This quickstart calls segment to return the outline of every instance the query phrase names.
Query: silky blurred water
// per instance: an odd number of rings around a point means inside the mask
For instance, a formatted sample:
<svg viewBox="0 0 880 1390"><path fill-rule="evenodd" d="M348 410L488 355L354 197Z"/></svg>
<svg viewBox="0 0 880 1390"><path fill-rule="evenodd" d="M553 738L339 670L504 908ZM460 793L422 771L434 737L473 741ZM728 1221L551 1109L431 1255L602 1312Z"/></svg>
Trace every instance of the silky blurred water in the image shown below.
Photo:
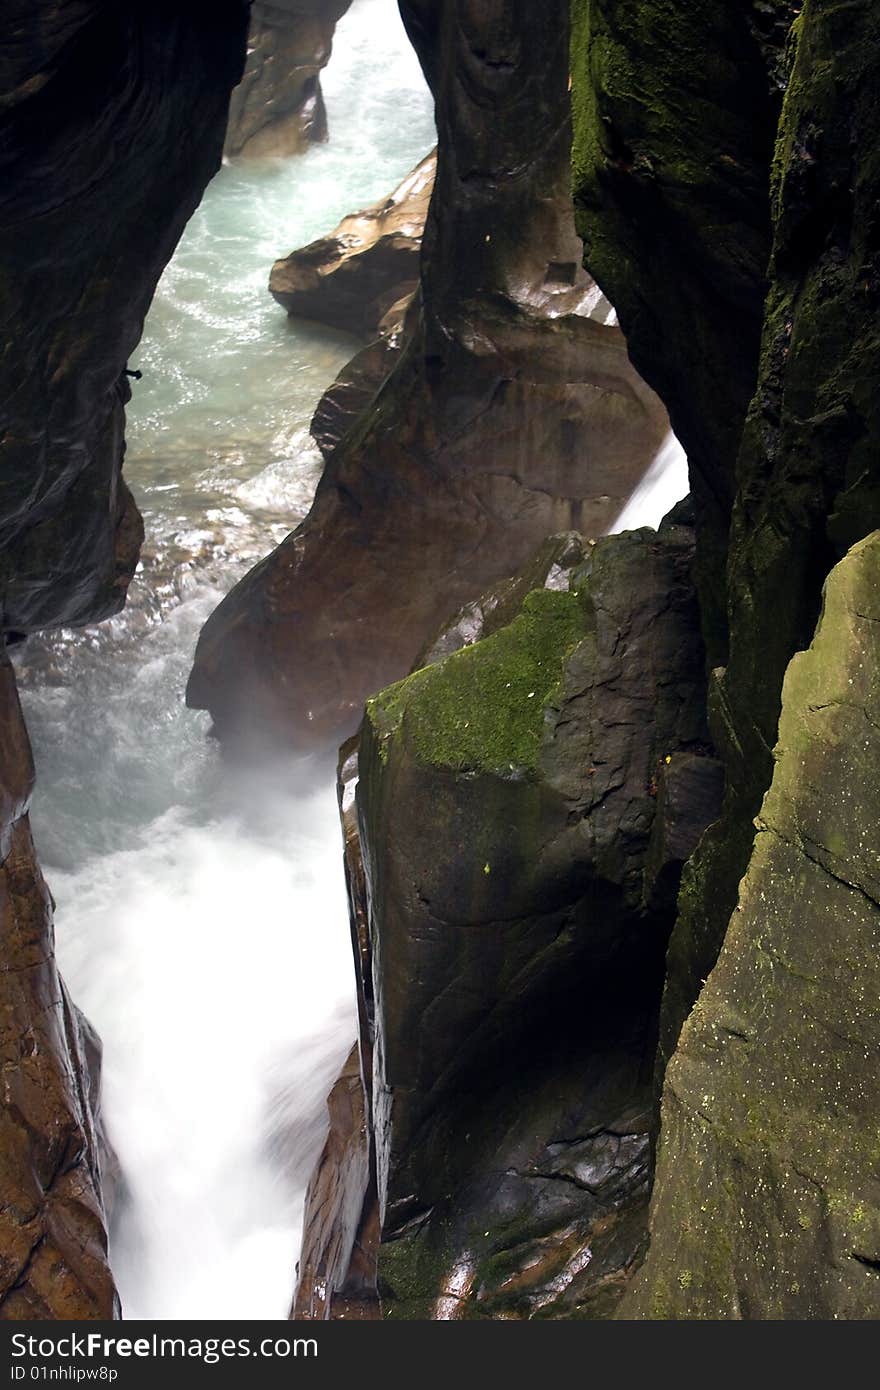
<svg viewBox="0 0 880 1390"><path fill-rule="evenodd" d="M41 857L55 899L58 957L73 995L103 1036L105 1117L124 1178L112 1225L111 1257L128 1318L281 1318L287 1314L293 1286L305 1183L324 1136L326 1093L355 1035L352 968L330 759L300 760L250 779L221 766L203 715L185 709L182 696L200 626L237 578L296 524L308 508L320 467L307 430L314 405L358 344L340 334L290 322L265 289L272 260L326 232L346 213L387 194L434 144L431 102L393 0L357 0L341 23L324 81L331 141L293 159L226 164L211 184L161 282L133 365L142 370L128 414L126 474L147 522L145 552L124 613L97 627L30 640L16 658L39 775L32 819Z"/></svg>

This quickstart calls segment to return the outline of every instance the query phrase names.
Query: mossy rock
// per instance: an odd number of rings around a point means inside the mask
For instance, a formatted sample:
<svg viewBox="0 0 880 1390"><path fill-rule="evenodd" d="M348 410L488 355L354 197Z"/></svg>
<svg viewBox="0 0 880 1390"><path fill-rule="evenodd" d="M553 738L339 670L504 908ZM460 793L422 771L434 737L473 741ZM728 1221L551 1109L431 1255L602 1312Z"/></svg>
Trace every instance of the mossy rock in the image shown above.
<svg viewBox="0 0 880 1390"><path fill-rule="evenodd" d="M705 723L703 657L692 577L693 532L673 526L601 539L570 575L571 590L535 589L501 629L382 692L368 703L361 741L358 807L368 895L375 1004L374 1127L383 1236L378 1268L386 1306L404 1317L423 1316L443 1293L466 1250L482 1252L468 1277L475 1317L503 1308L520 1317L545 1307L539 1288L502 1293L505 1212L519 1211L516 1245L522 1255L537 1240L548 1271L569 1247L573 1213L553 1199L544 1229L534 1210L534 1183L498 1185L512 1164L548 1164L539 1155L561 1138L603 1131L638 1094L645 1103L644 1049L650 1049L678 871L716 806L677 820L675 778L694 761L711 767ZM591 1226L611 1211L571 1184L580 1233L609 1251L601 1304L641 1239L641 1227ZM584 1067L620 1077L621 1053L631 1066L591 1125L576 1119ZM566 1316L586 1316L594 1285L563 1261L573 1280ZM570 1076L569 1110L559 1111L561 1078L572 1055L581 1057L581 1082ZM645 1165L628 1196L645 1203ZM489 1187L508 1194L489 1220ZM529 1131L525 1150L510 1137L520 1124ZM565 1179L550 1177L548 1193L565 1190ZM655 891L668 870L673 891Z"/></svg>
<svg viewBox="0 0 880 1390"><path fill-rule="evenodd" d="M880 537L879 531L853 549L827 580L823 615L809 650L794 657L785 679L774 776L760 813L752 856L719 960L684 1028L667 1072L648 1259L623 1307L623 1316L669 1318L873 1319L880 1315L880 1213L875 1182L880 1156L880 1093L875 1080L880 1031L878 948L880 937L880 858L875 834L880 810L875 772L880 753Z"/></svg>

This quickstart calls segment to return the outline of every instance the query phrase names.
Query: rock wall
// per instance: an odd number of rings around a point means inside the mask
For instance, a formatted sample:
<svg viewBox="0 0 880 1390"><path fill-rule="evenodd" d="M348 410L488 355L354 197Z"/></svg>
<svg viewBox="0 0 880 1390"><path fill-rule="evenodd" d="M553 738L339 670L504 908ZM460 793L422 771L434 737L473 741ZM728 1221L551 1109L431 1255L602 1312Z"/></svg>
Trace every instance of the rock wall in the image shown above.
<svg viewBox="0 0 880 1390"><path fill-rule="evenodd" d="M617 296L641 369L660 386L690 452L703 556L699 589L714 670L710 690L710 726L727 774L724 811L687 867L669 952L658 1073L674 1058L664 1099L665 1161L654 1198L652 1225L660 1240L632 1308L672 1316L834 1316L835 1306L865 1317L864 1288L836 1247L841 1233L825 1222L826 1245L809 1247L817 1264L809 1281L793 1268L806 1248L793 1213L804 1172L847 1192L859 1184L843 1155L838 1176L807 1160L797 1176L788 1101L781 1098L779 1149L748 1124L748 1105L763 1106L775 1087L783 1098L791 1080L827 1119L836 1094L831 1074L810 1069L809 1050L797 1062L783 1033L783 1014L796 1037L800 987L791 971L767 1006L780 1039L774 1064L768 1049L758 1064L748 1020L740 1027L721 999L743 1001L747 953L757 987L765 978L765 964L742 939L741 907L754 941L787 941L784 905L767 894L767 883L811 886L799 860L754 840L754 820L771 780L783 677L793 654L811 640L825 578L838 557L878 525L877 311L878 167L876 133L880 22L875 6L807 0L796 19L781 63L779 38L791 16L787 5L699 7L682 2L663 7L664 43L644 52L639 26L653 22L655 6L615 14L600 0L581 3L574 62L578 199L594 230L586 258L609 293ZM639 197L659 194L671 173L677 189L675 146L704 138L716 155L701 161L713 180L730 159L763 186L771 236L759 352L748 346L756 390L743 420L744 374L735 412L720 377L714 411L699 371L678 372L688 353L656 279L656 250L644 245ZM736 52L730 23L750 46L751 72L782 80L786 95L774 128L775 154L765 176L748 151L763 148L775 103L754 102L754 125L729 126L717 74ZM696 269L720 252L730 263L719 284L743 261L690 181L685 184L691 215L679 244ZM717 532L700 497L706 452L688 423L688 409L726 428L737 452L721 447L711 466L729 479ZM690 336L725 334L712 301L682 267ZM822 1024L850 1039L850 1063L858 1074L862 1043L848 1028L849 1001L828 980ZM685 68L707 85L703 137L693 127ZM802 790L803 818L835 814L818 783ZM841 930L849 912L839 899L826 903L828 930ZM872 1117L870 1098L843 1103L840 1135L863 1122L842 1114L848 1104ZM735 1121L721 1141L716 1097L730 1103ZM745 334L735 352L722 351L736 381ZM669 325L664 356L653 328L663 316ZM746 1293L745 1229L755 1238ZM692 1113L701 1076L707 1110L701 1118ZM673 1236L674 1223L685 1218L685 1185L690 1199L689 1226ZM727 563L717 543L730 514ZM755 1062L751 1081L740 1071L743 1056ZM628 255L615 263L612 247L619 239ZM709 60L694 65L698 37ZM811 1226L817 1212L808 1202L802 1217ZM737 1193L747 1214L738 1230ZM749 1199L744 1192L749 1179L761 1189ZM678 1035L699 996L677 1053ZM710 973L727 938L717 976ZM673 1276L673 1250L683 1260Z"/></svg>
<svg viewBox="0 0 880 1390"><path fill-rule="evenodd" d="M351 0L255 0L250 7L250 20L245 71L230 100L225 149L227 156L260 157L289 155L300 151L312 142L327 139L327 116L320 84L320 73L329 61L336 22L349 9Z"/></svg>
<svg viewBox="0 0 880 1390"><path fill-rule="evenodd" d="M27 813L34 780L31 753L10 665L4 657L0 670L0 918L2 925L2 968L0 972L0 1058L4 1095L0 1127L0 1319L110 1319L118 1314L118 1302L108 1264L97 1109L98 1063L91 1032L70 1001L55 966L51 898L37 863Z"/></svg>
<svg viewBox="0 0 880 1390"><path fill-rule="evenodd" d="M623 1310L627 1317L678 1318L875 1319L880 1311L880 1203L876 1184L880 1106L875 1064L880 1040L878 945L880 938L880 854L876 840L878 759L880 755L880 531L856 546L828 577L822 616L810 648L794 657L785 677L773 779L758 818L758 832L721 957L685 1026L667 1073L649 1257Z"/></svg>
<svg viewBox="0 0 880 1390"><path fill-rule="evenodd" d="M0 116L0 251L5 269L0 296L0 327L16 348L0 358L0 627L22 631L97 620L119 610L137 559L142 532L137 509L121 477L127 358L136 345L156 282L220 158L229 92L241 73L247 7L239 0L126 7L76 0L15 3L0 55L6 96Z"/></svg>
<svg viewBox="0 0 880 1390"><path fill-rule="evenodd" d="M674 430L687 451L698 522L698 549L705 632L711 665L721 664L726 652L725 552L735 491L735 466L745 416L756 384L771 229L769 175L784 84L783 54L789 26L800 6L786 0L724 0L708 5L699 0L620 5L613 0L572 0L573 180L578 229L585 240L585 262L618 311L635 365L668 406Z"/></svg>
<svg viewBox="0 0 880 1390"><path fill-rule="evenodd" d="M229 743L254 731L293 743L350 733L357 725L365 696L407 672L420 646L450 612L522 563L546 535L572 528L601 535L648 466L668 428L665 413L631 367L622 333L608 321L608 306L580 267L581 247L574 230L570 190L566 4L561 0L539 13L523 0L501 11L493 4L446 0L436 17L443 34L429 68L437 101L438 165L422 256L420 323L385 386L329 459L312 510L299 529L235 588L203 629L188 689L189 703L211 711L218 735Z"/></svg>
<svg viewBox="0 0 880 1390"><path fill-rule="evenodd" d="M880 164L873 152L877 81L880 74L880 18L869 5L855 5L844 14L823 3L806 5L793 34L791 76L781 122L772 184L775 235L758 386L745 426L737 468L739 485L732 523L728 571L729 657L726 669L715 674L710 694L714 736L728 768L725 814L702 848L691 869L672 946L662 1042L663 1057L669 1056L682 1023L719 950L751 848L754 817L770 781L783 675L794 652L809 643L819 610L822 584L830 568L850 545L880 524L879 416L874 386L880 373L877 249Z"/></svg>

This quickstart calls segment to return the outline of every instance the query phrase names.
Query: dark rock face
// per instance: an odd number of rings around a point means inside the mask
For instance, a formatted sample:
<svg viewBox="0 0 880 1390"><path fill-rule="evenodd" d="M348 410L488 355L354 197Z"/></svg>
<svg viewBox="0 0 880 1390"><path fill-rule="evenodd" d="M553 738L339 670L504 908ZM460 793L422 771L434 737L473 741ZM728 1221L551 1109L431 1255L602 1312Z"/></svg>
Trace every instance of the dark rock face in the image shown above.
<svg viewBox="0 0 880 1390"><path fill-rule="evenodd" d="M366 882L375 1025L372 1114L382 1231L377 1280L384 1313L402 1317L605 1316L642 1253L647 1196L651 1066L662 963L681 863L717 810L718 766L707 754L702 647L691 577L692 535L679 527L658 534L640 532L597 542L563 587L559 559L577 560L567 537L532 563L554 586L529 593L511 621L369 701L362 736L358 800ZM686 767L702 761L715 788L685 826L675 792ZM480 606L491 622L500 602L497 593ZM429 824L417 808L431 805Z"/></svg>
<svg viewBox="0 0 880 1390"><path fill-rule="evenodd" d="M108 1264L104 1213L101 1194L100 1135L96 1105L99 1060L93 1033L70 1001L54 964L51 899L36 859L26 814L33 784L33 765L11 668L5 659L0 669L0 737L3 755L0 776L0 915L2 922L2 969L0 973L0 1034L5 1102L0 1115L0 1319L110 1319L118 1314L118 1302Z"/></svg>
<svg viewBox="0 0 880 1390"><path fill-rule="evenodd" d="M786 673L773 780L758 818L758 833L720 959L684 1028L667 1073L649 1256L623 1311L627 1317L679 1318L874 1319L880 1310L880 1205L876 1182L880 1103L875 1064L880 1041L877 935L880 930L880 857L876 841L880 708L880 538L879 531L856 546L829 576L821 621L809 650L796 655Z"/></svg>
<svg viewBox="0 0 880 1390"><path fill-rule="evenodd" d="M431 154L383 201L345 218L333 233L275 262L269 280L270 293L291 315L314 319L361 335L376 336L388 311L399 301L412 295L418 286L422 236L436 171L436 153Z"/></svg>
<svg viewBox="0 0 880 1390"><path fill-rule="evenodd" d="M700 0L621 5L612 0L574 0L572 57L574 138L573 166L577 224L585 245L585 263L617 308L635 365L667 404L674 429L687 451L698 520L698 545L704 624L711 664L722 662L726 647L725 553L735 490L735 466L744 420L756 383L771 231L769 179L784 80L782 59L788 28L800 6L788 0L727 0L708 6Z"/></svg>
<svg viewBox="0 0 880 1390"><path fill-rule="evenodd" d="M121 608L142 535L136 507L120 476L127 381L121 373L135 345L157 280L219 159L229 92L241 72L247 7L238 0L112 8L95 0L45 0L40 4L16 5L0 53L6 99L0 121L0 251L5 269L0 300L0 324L15 348L0 364L0 598L2 626L18 631L97 620Z"/></svg>
<svg viewBox="0 0 880 1390"><path fill-rule="evenodd" d="M807 4L795 31L790 82L782 118L773 187L775 238L758 389L746 423L738 466L740 485L733 521L728 579L731 649L726 669L716 674L710 697L714 737L728 769L725 812L690 867L672 946L661 1045L663 1059L671 1055L682 1023L717 956L751 850L754 818L770 780L783 674L794 652L809 643L819 610L822 583L833 563L852 543L880 525L880 427L876 383L880 376L877 249L880 164L876 151L876 93L880 72L880 14L868 3L848 7L845 17L820 4Z"/></svg>
<svg viewBox="0 0 880 1390"><path fill-rule="evenodd" d="M298 152L312 142L327 139L327 119L320 83L320 73L330 59L335 24L350 7L351 0L255 0L250 9L247 61L242 79L231 95L225 150L229 156L259 157L287 155Z"/></svg>
<svg viewBox="0 0 880 1390"><path fill-rule="evenodd" d="M421 645L451 612L523 563L543 537L568 528L596 535L608 528L668 430L665 413L631 367L620 330L608 322L610 308L580 268L581 247L574 230L570 196L566 5L555 1L549 12L521 2L507 7L445 2L441 15L444 37L432 75L437 104L438 146L437 180L425 234L420 325L386 384L328 461L312 510L298 530L233 590L203 630L187 695L190 704L211 710L218 734L228 742L259 726L269 736L297 742L354 729L366 696L409 670Z"/></svg>
<svg viewBox="0 0 880 1390"><path fill-rule="evenodd" d="M855 1266L873 1271L869 1246L842 1211L871 1211L853 1197L873 1163L858 1135L877 1124L873 1099L861 1082L863 1022L852 1028L849 995L835 984L834 949L847 953L839 934L851 929L856 953L865 928L848 899L804 859L815 853L831 872L824 821L835 821L834 734L818 720L816 758L828 759L828 781L813 777L805 755L802 786L778 781L792 764L783 713L777 769L755 840L753 824L771 780L784 672L814 632L823 581L839 556L880 524L877 297L879 167L876 140L880 15L869 2L842 8L808 0L792 28L786 63L777 60L789 6L663 7L620 8L585 0L575 64L581 200L595 227L588 258L606 289L616 295L642 369L661 389L699 472L700 439L690 434L689 411L727 430L739 453L733 474L727 446L718 451L733 499L726 572L713 563L718 537L694 477L703 560L699 588L713 660L727 659L710 684L710 726L727 774L723 814L687 865L670 947L660 1038L659 1073L672 1058L664 1100L663 1156L651 1212L654 1246L631 1309L644 1316L865 1317L871 1294ZM662 138L671 171L676 143L701 149L689 104L680 100L685 71L713 88L702 110L707 142L762 180L772 238L753 400L742 421L742 350L729 344L711 304L688 303L688 334L729 363L731 380L741 383L735 412L719 367L713 408L685 352L664 351L655 330L666 312L656 279L657 251L644 245L637 194L663 182L663 163L644 159ZM719 139L717 59L734 51L720 29L712 28L711 62L693 63L695 26L721 23L725 13L754 37L752 54L773 81L788 78L770 171L748 161L748 129L735 139ZM696 270L681 283L689 296L707 256L732 255L705 199L689 197L693 226L680 237ZM854 816L833 851L845 865L873 831L875 816L850 778ZM793 1118L796 1090L827 1147L824 1159ZM624 134L629 153L612 149L595 118L604 111ZM752 149L764 142L770 106L756 101ZM832 1037L821 1065L815 1058L814 1027ZM794 693L809 660L798 658L789 676ZM637 29L652 25L651 53L644 52ZM696 160L713 180L723 160ZM599 34L587 65L582 35ZM849 1092L835 1078L847 1068L855 1079ZM824 627L815 649L831 653ZM614 266L613 242L627 250ZM657 74L682 75L658 87ZM813 918L823 921L820 950Z"/></svg>

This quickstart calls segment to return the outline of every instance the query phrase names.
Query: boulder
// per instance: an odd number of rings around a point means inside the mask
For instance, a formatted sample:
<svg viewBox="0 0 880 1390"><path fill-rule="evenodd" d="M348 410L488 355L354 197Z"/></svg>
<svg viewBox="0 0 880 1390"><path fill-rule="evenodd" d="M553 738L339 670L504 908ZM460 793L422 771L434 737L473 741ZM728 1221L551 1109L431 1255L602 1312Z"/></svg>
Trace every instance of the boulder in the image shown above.
<svg viewBox="0 0 880 1390"><path fill-rule="evenodd" d="M383 319L394 305L413 294L418 285L422 235L436 172L436 151L424 158L390 196L365 210L346 216L334 232L274 263L270 276L269 291L290 315L317 320L337 328L372 337L378 334Z"/></svg>
<svg viewBox="0 0 880 1390"><path fill-rule="evenodd" d="M828 577L821 619L809 649L795 656L786 672L773 778L759 815L752 853L718 962L683 1030L667 1071L649 1255L621 1314L626 1317L733 1319L876 1319L880 1313L880 1200L876 1186L880 1100L875 1069L880 1039L878 936L880 932L880 865L876 769L880 758L880 531L855 546Z"/></svg>
<svg viewBox="0 0 880 1390"><path fill-rule="evenodd" d="M285 156L301 151L311 143L327 139L327 119L319 77L330 58L335 25L350 6L351 0L257 0L251 6L245 69L240 82L231 95L225 145L226 155L249 157Z"/></svg>
<svg viewBox="0 0 880 1390"><path fill-rule="evenodd" d="M357 799L367 901L374 1029L372 1115L381 1228L377 1285L384 1314L405 1317L607 1316L643 1254L647 1203L652 1048L668 933L680 866L717 810L720 781L705 729L703 657L691 571L694 538L684 527L584 541L561 537L528 567L552 584L524 596L508 585L506 623L369 700L361 740ZM716 795L695 799L690 817L680 787L701 761ZM490 624L501 606L496 593L481 604Z"/></svg>

